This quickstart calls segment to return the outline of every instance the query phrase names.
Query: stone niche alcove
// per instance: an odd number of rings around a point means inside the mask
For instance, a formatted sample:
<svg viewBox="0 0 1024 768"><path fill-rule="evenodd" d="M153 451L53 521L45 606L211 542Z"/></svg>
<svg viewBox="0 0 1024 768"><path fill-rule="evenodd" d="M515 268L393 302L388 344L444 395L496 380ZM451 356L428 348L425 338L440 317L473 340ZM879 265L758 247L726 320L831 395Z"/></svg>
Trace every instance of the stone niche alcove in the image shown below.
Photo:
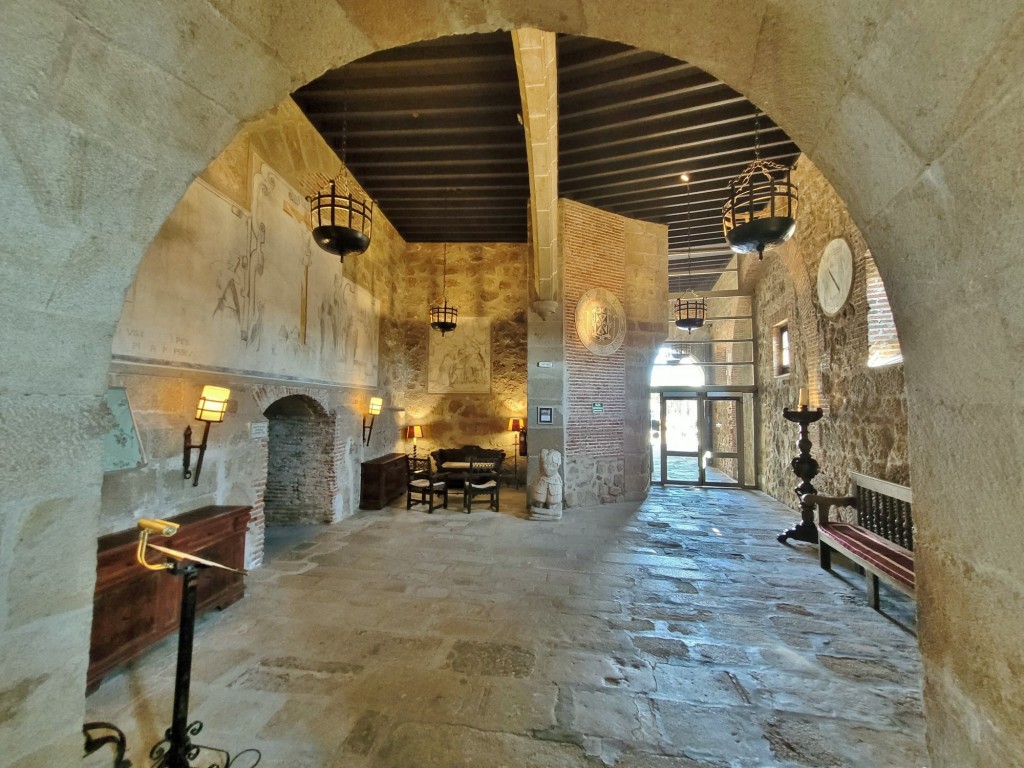
<svg viewBox="0 0 1024 768"><path fill-rule="evenodd" d="M268 463L265 497L265 513L267 526L325 523L332 522L333 501L336 491L336 478L333 461L335 426L335 417L327 412L315 399L302 395L290 395L274 401L264 412L269 421Z"/></svg>

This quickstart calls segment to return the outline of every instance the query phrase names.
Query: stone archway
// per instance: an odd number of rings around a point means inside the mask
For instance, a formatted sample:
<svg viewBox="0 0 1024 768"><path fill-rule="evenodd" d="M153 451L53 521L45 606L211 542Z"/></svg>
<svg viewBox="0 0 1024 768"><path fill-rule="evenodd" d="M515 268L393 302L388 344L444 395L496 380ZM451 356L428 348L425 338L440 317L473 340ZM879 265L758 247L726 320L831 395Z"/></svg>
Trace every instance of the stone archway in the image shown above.
<svg viewBox="0 0 1024 768"><path fill-rule="evenodd" d="M1020 709L1024 613L1018 610L1023 572L1015 532L1024 448L1019 372L1024 367L1021 245L1024 241L1023 199L1015 162L1024 115L1022 8L1011 0L974 4L940 0L924 9L887 0L827 7L814 0L718 3L683 0L636 0L627 10L612 0L480 0L397 0L384 4L364 0L233 3L214 1L172 7L155 3L126 15L99 5L17 2L5 11L0 147L6 234L0 297L3 359L0 387L5 475L0 561L7 606L0 642L10 651L0 663L0 688L12 703L4 727L5 763L67 765L78 759L83 698L77 695L86 665L93 553L80 543L94 538L99 503L102 408L111 337L126 289L144 249L191 179L225 146L242 121L263 111L324 70L380 49L447 34L528 26L617 40L692 61L750 97L795 139L841 194L873 252L890 293L906 360L920 568L929 587L919 595L931 753L937 766L1024 763L1024 716ZM67 519L75 520L80 539L55 535ZM981 333L949 333L965 315Z"/></svg>

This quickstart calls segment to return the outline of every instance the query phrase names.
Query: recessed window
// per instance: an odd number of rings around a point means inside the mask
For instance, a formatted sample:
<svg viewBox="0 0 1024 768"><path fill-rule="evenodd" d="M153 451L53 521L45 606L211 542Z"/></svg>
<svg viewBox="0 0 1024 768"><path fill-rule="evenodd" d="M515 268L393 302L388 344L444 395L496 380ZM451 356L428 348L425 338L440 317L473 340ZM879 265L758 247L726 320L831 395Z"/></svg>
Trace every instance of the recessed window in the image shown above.
<svg viewBox="0 0 1024 768"><path fill-rule="evenodd" d="M868 367L876 367L902 363L902 354L892 313L883 282L873 259L869 253L865 261L865 280L868 308L867 320L868 334Z"/></svg>
<svg viewBox="0 0 1024 768"><path fill-rule="evenodd" d="M780 376L789 375L791 367L791 353L790 334L788 324L788 320L778 324L774 328L774 361L775 375Z"/></svg>

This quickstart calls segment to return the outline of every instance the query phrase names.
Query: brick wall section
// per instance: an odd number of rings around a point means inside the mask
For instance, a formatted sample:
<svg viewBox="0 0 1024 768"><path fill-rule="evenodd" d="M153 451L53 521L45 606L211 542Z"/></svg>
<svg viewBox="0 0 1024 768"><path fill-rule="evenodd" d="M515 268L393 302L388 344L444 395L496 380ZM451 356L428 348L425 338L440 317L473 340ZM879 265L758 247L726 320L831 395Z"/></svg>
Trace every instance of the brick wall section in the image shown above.
<svg viewBox="0 0 1024 768"><path fill-rule="evenodd" d="M334 453L335 449L334 420L320 409L309 408L306 414L295 413L276 404L268 410L270 436L268 466L264 499L266 525L286 525L316 523L328 523L332 521L333 498L336 486Z"/></svg>
<svg viewBox="0 0 1024 768"><path fill-rule="evenodd" d="M645 498L650 481L649 414L649 381L652 362L667 333L667 228L632 220L563 199L561 240L564 265L564 305L563 318L566 374L565 477L566 502L568 507ZM575 310L585 291L601 287L618 297L626 312L627 330L622 346L611 356L597 356L585 348L576 331ZM602 412L594 414L592 405L597 401L603 404Z"/></svg>
<svg viewBox="0 0 1024 768"><path fill-rule="evenodd" d="M868 307L867 317L869 354L868 366L880 366L902 362L902 353L891 309L883 282L873 258L867 253L864 259L865 288Z"/></svg>
<svg viewBox="0 0 1024 768"><path fill-rule="evenodd" d="M565 209L562 250L565 255L564 316L567 385L566 458L584 454L595 457L618 457L623 452L623 420L625 409L625 343L612 355L605 357L594 355L581 342L575 328L576 305L586 291L596 288L608 290L623 302L625 298L624 218L579 204L567 203ZM594 402L603 403L603 412L595 415L591 409Z"/></svg>

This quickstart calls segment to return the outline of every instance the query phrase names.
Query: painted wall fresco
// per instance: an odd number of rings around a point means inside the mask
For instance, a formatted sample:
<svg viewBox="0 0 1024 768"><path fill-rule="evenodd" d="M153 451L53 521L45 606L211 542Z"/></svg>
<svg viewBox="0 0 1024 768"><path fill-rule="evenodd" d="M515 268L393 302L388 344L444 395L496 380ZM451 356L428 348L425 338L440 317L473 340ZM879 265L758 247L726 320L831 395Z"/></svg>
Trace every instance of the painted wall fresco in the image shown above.
<svg viewBox="0 0 1024 768"><path fill-rule="evenodd" d="M304 381L369 386L377 384L379 299L344 276L337 258L316 248L309 235L306 200L262 159L252 155L252 211L246 211L201 181L192 184L141 262L112 344L115 359L161 363L202 369L273 376Z"/></svg>

